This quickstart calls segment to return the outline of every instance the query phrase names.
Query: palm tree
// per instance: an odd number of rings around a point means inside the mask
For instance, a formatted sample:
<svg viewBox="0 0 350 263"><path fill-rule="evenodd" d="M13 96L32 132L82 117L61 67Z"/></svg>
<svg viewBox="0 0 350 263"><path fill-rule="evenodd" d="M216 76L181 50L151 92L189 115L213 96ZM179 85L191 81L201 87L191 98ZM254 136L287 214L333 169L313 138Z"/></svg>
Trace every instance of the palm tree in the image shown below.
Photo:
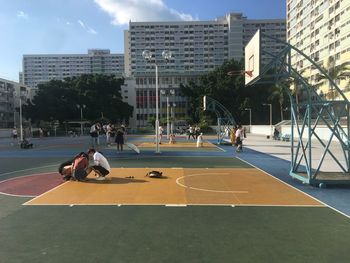
<svg viewBox="0 0 350 263"><path fill-rule="evenodd" d="M277 99L280 107L281 121L285 120L284 119L283 114L283 105L285 101L286 95L286 91L284 90L284 86L278 83L275 86L275 87L271 94L267 99L271 101Z"/></svg>
<svg viewBox="0 0 350 263"><path fill-rule="evenodd" d="M350 64L350 62L345 62L341 64L336 66L335 63L334 59L330 57L327 62L327 66L326 67L322 66L321 67L329 76L332 81L335 82L338 80L342 80L349 76ZM331 95L330 96L331 100L334 100L335 94L336 93L335 88L330 82L328 78L326 76L319 74L316 79L317 81L321 81L328 80L330 91L327 93Z"/></svg>
<svg viewBox="0 0 350 263"><path fill-rule="evenodd" d="M286 85L288 86L292 86L293 88L292 94L294 94L295 98L296 106L297 113L296 111L297 119L299 119L299 96L301 84L301 82L298 74L294 72L293 71L290 75L290 78L287 80ZM306 70L307 69L303 69L303 70L297 72L301 75L303 75Z"/></svg>

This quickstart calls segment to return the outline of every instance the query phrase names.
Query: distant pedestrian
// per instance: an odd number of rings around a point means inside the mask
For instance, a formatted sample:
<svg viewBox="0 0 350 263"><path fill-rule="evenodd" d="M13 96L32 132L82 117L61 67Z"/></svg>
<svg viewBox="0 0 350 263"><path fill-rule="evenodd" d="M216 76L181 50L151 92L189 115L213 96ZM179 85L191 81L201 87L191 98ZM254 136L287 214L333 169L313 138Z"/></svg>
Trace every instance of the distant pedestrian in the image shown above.
<svg viewBox="0 0 350 263"><path fill-rule="evenodd" d="M197 139L200 134L200 127L198 126L196 126L194 130L195 135L195 139Z"/></svg>
<svg viewBox="0 0 350 263"><path fill-rule="evenodd" d="M244 149L242 149L243 139L243 133L242 126L239 126L237 130L236 131L235 135L236 139L236 152L240 152Z"/></svg>
<svg viewBox="0 0 350 263"><path fill-rule="evenodd" d="M236 144L236 137L235 133L236 133L237 128L236 126L232 128L230 132L230 139L232 146L235 146Z"/></svg>
<svg viewBox="0 0 350 263"><path fill-rule="evenodd" d="M18 144L18 133L16 127L14 127L12 131L13 145L16 144Z"/></svg>
<svg viewBox="0 0 350 263"><path fill-rule="evenodd" d="M99 123L97 123L93 124L90 128L91 143L92 147L98 149L99 145L99 134L100 128Z"/></svg>
<svg viewBox="0 0 350 263"><path fill-rule="evenodd" d="M44 133L42 128L40 126L39 129L39 137L42 138L43 138Z"/></svg>
<svg viewBox="0 0 350 263"><path fill-rule="evenodd" d="M115 138L115 142L117 145L117 151L120 152L118 151L123 151L124 137L124 132L122 128L119 128L116 132Z"/></svg>
<svg viewBox="0 0 350 263"><path fill-rule="evenodd" d="M160 145L162 141L163 131L163 127L161 126L159 126L159 143Z"/></svg>
<svg viewBox="0 0 350 263"><path fill-rule="evenodd" d="M175 144L176 142L176 138L175 134L170 134L169 137L169 144Z"/></svg>
<svg viewBox="0 0 350 263"><path fill-rule="evenodd" d="M203 133L200 133L197 137L197 148L202 148L203 146Z"/></svg>
<svg viewBox="0 0 350 263"><path fill-rule="evenodd" d="M194 140L195 139L195 135L194 132L195 132L193 127L191 126L189 126L188 131L188 140L190 140L191 136Z"/></svg>

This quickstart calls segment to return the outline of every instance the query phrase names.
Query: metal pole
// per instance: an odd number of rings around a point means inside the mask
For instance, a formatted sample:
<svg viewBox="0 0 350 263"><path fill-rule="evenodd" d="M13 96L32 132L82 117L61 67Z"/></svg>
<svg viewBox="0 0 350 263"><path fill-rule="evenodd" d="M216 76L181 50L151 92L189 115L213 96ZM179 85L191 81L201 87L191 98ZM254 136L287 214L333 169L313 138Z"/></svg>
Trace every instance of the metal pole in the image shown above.
<svg viewBox="0 0 350 263"><path fill-rule="evenodd" d="M272 139L272 133L273 135L272 128L272 104L269 104L270 108L270 133Z"/></svg>
<svg viewBox="0 0 350 263"><path fill-rule="evenodd" d="M168 92L166 97L167 109L167 139L169 139L170 130L169 115L169 97Z"/></svg>
<svg viewBox="0 0 350 263"><path fill-rule="evenodd" d="M250 117L250 133L252 133L252 128L251 115L251 109L249 109Z"/></svg>
<svg viewBox="0 0 350 263"><path fill-rule="evenodd" d="M174 118L175 120L174 115L174 105L172 105L171 110L172 121L171 122L171 134L175 133L174 132Z"/></svg>
<svg viewBox="0 0 350 263"><path fill-rule="evenodd" d="M84 106L80 105L81 115L81 136L83 136L83 122L82 124L83 116L83 107Z"/></svg>
<svg viewBox="0 0 350 263"><path fill-rule="evenodd" d="M156 143L156 153L160 153L159 144L159 117L158 100L158 66L155 62L156 84L156 118L155 125Z"/></svg>
<svg viewBox="0 0 350 263"><path fill-rule="evenodd" d="M21 95L19 96L19 100L20 104L19 102L20 110L20 140L23 141L23 132L22 117L22 104Z"/></svg>

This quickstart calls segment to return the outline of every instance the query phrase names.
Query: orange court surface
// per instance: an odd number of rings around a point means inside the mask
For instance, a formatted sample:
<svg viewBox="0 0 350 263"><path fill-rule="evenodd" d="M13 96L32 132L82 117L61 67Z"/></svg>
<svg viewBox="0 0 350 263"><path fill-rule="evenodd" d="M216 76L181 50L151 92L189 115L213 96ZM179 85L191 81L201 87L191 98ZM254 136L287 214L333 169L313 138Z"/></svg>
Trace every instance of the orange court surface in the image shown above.
<svg viewBox="0 0 350 263"><path fill-rule="evenodd" d="M25 203L27 205L169 205L221 205L244 206L325 206L313 198L269 175L255 168L113 168L105 181L97 181L90 175L87 182L69 181ZM158 170L163 172L164 178L150 178L145 175L152 170Z"/></svg>

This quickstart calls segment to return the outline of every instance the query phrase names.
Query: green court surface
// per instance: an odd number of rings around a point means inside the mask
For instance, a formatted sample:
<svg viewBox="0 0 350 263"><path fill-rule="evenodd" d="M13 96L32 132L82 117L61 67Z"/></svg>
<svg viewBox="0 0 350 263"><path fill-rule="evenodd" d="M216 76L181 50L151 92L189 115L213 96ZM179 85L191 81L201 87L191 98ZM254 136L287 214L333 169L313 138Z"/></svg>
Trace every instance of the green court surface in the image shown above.
<svg viewBox="0 0 350 263"><path fill-rule="evenodd" d="M74 207L24 207L1 219L0 237L0 254L1 262L50 262L54 263L71 262L215 262L349 262L350 258L349 252L350 228L348 219L326 208L243 207L203 207L169 208L153 206L149 207L140 206L118 207L105 206L93 207L86 206Z"/></svg>
<svg viewBox="0 0 350 263"><path fill-rule="evenodd" d="M268 206L196 205L179 206L151 205L37 205L21 205L32 199L28 197L23 197L0 194L0 263L44 263L135 262L219 262L279 262L318 262L350 262L350 223L349 218L327 207L299 206ZM253 169L250 165L223 151L215 152L205 152L203 156L190 151L163 153L159 156L152 153L138 155L130 153L120 154L104 149L112 168L143 168L151 170L155 167L160 168L194 168ZM0 158L0 165L3 169L0 174L0 181L33 174L57 171L57 165L73 156L69 146L67 152L58 152L56 148L47 148L43 153L39 148L29 152L9 153ZM77 152L88 147L84 145L73 149ZM259 179L255 188L259 189Z"/></svg>

